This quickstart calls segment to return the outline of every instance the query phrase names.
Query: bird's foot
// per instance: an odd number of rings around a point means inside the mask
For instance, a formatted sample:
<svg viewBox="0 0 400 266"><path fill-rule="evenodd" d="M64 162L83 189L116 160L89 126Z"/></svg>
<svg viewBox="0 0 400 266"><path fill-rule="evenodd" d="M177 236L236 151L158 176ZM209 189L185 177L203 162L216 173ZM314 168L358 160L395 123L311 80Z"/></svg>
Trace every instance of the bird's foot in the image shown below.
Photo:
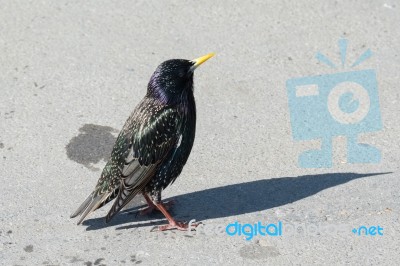
<svg viewBox="0 0 400 266"><path fill-rule="evenodd" d="M157 208L156 204L155 206L152 202L149 203L148 201L148 206L139 210L138 213L138 215L142 216L146 215L150 215L154 211L161 211ZM166 208L164 209L169 210L173 207L172 206L176 204L176 200L168 200L170 201L166 201L162 202L162 205Z"/></svg>
<svg viewBox="0 0 400 266"><path fill-rule="evenodd" d="M183 231L190 231L195 230L196 227L201 224L201 222L195 223L189 222L189 223L177 221L174 221L168 224L154 227L151 231L151 232L160 231L174 230L175 229Z"/></svg>
<svg viewBox="0 0 400 266"><path fill-rule="evenodd" d="M191 230L196 228L200 223L195 223L193 219L188 223L177 221L170 215L163 203L155 203L156 207L162 212L167 220L168 220L169 224L165 225L162 225L154 228L150 231L163 231L176 229L184 231L191 231Z"/></svg>

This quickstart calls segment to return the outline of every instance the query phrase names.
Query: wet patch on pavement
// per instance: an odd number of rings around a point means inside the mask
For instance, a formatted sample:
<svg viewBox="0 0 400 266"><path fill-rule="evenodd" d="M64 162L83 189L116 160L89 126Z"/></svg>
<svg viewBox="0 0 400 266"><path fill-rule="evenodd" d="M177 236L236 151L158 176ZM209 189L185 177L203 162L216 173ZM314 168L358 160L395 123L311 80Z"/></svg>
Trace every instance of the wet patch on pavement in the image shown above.
<svg viewBox="0 0 400 266"><path fill-rule="evenodd" d="M93 124L86 124L79 129L79 134L71 139L69 143L66 146L66 150L68 158L78 163L83 165L92 171L96 171L100 170L99 168L94 166L102 160L107 161L110 157L111 151L114 144L116 140L116 135L119 131L116 129L106 126L97 125Z"/></svg>

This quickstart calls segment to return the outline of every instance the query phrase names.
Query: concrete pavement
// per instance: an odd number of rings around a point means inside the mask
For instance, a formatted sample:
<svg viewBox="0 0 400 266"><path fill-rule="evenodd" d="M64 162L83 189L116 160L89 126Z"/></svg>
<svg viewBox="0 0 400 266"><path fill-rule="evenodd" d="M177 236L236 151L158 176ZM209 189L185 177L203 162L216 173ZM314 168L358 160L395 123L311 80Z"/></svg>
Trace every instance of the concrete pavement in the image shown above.
<svg viewBox="0 0 400 266"><path fill-rule="evenodd" d="M398 1L274 1L77 1L0 1L0 163L2 187L0 195L0 265L214 265L308 265L312 264L393 265L400 259L399 198L399 127L400 11ZM172 58L194 58L215 51L217 55L195 73L195 92L198 114L196 140L189 160L181 175L173 185L165 190L164 197L179 200L173 212L178 219L203 221L204 225L196 232L149 232L154 225L165 222L159 214L148 217L136 217L128 212L119 215L108 226L103 223L108 206L92 214L82 226L68 217L92 190L108 157L115 138L131 111L143 96L150 76L160 62ZM347 60L351 63L369 47L374 55L356 68L376 70L383 127L382 131L360 135L360 140L375 146L383 153L379 164L346 164L346 138L334 138L332 168L308 169L298 167L298 156L302 151L319 145L317 140L296 142L292 140L286 83L290 78L338 72L314 59L318 50L336 62L340 62L337 43L341 37L349 41ZM235 223L282 223L284 231L280 236L257 236L247 241L244 236L227 236L225 226ZM359 236L351 231L362 226L382 226L384 235ZM132 206L142 203L139 197Z"/></svg>

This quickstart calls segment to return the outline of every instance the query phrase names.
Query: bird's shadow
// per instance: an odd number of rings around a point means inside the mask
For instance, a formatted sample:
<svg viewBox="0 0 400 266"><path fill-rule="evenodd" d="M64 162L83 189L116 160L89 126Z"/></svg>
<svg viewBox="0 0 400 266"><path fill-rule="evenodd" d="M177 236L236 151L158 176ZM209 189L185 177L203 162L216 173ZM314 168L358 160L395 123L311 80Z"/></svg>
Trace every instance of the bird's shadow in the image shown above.
<svg viewBox="0 0 400 266"><path fill-rule="evenodd" d="M268 209L285 205L305 198L313 195L325 189L346 183L353 180L366 177L378 175L388 174L389 172L383 173L368 173L364 174L352 173L336 173L277 178L260 180L212 188L176 196L172 198L178 203L173 207L174 214L180 214L175 217L187 220L195 219L198 221L232 216L261 211ZM102 228L130 223L129 225L122 226L115 228L118 230L164 223L162 214L153 214L150 216L143 216L131 215L136 213L136 209L131 209L117 215L109 224L104 223L105 218L96 218L87 220L82 224L88 226L86 230L97 230Z"/></svg>

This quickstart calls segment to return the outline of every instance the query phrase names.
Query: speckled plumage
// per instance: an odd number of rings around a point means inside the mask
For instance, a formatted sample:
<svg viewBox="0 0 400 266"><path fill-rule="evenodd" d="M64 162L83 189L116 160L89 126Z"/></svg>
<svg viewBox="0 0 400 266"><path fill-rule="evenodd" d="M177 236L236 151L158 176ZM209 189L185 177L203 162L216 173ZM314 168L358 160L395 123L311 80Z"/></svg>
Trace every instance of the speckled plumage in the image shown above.
<svg viewBox="0 0 400 266"><path fill-rule="evenodd" d="M147 94L138 105L127 120L120 133L113 148L110 159L105 166L94 190L71 217L81 215L78 225L91 212L103 206L115 198L116 199L106 218L107 222L139 193L145 193L151 195L153 201L158 203L161 199L161 191L174 182L181 172L188 158L194 142L196 123L196 110L193 92L193 72L192 68L195 62L187 60L175 60L167 60L159 66L152 76L148 85Z"/></svg>

